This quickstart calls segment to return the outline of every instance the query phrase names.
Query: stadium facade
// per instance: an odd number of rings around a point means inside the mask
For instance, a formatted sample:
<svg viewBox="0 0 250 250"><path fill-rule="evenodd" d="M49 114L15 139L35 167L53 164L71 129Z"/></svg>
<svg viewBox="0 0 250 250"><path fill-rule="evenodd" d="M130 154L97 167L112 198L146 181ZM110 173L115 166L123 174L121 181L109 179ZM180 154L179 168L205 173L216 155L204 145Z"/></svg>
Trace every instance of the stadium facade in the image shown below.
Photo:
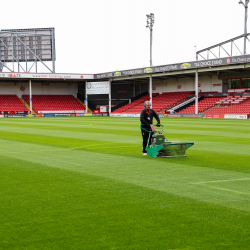
<svg viewBox="0 0 250 250"><path fill-rule="evenodd" d="M29 94L32 101L32 95L49 95L53 94L81 96L84 101L88 101L92 106L101 105L109 105L109 112L111 112L111 106L117 105L130 100L134 97L148 91L152 102L152 94L156 93L161 94L167 92L177 92L194 91L196 103L196 115L198 112L198 96L200 92L238 93L250 90L250 55L244 55L229 57L180 63L143 68L133 69L95 74L74 74L32 73L10 72L0 72L0 94L14 94L20 97L25 94ZM109 82L111 90L110 94L86 96L86 82L101 82L103 81Z"/></svg>

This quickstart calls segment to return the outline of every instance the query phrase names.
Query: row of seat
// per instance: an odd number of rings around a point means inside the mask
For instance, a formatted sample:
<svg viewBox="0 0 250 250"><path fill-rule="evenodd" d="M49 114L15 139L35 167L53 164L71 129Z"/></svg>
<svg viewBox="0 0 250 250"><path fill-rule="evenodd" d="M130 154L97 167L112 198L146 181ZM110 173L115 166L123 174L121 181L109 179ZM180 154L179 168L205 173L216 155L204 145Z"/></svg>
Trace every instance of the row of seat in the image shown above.
<svg viewBox="0 0 250 250"><path fill-rule="evenodd" d="M213 106L222 98L206 97L208 98L204 98L204 99L199 101L198 110L199 113L204 111L205 110L206 110L212 106ZM195 103L191 105L184 109L179 111L178 113L183 114L187 113L191 113L194 114L195 112Z"/></svg>
<svg viewBox="0 0 250 250"><path fill-rule="evenodd" d="M143 96L137 99L131 103L129 103L115 110L113 113L120 113L124 112L128 110L130 110L136 106L140 104L145 102L146 101L150 99L149 95L144 95L146 96ZM155 93L151 96L154 98L154 97L159 94L156 94Z"/></svg>
<svg viewBox="0 0 250 250"><path fill-rule="evenodd" d="M32 107L35 111L36 112L40 111L61 110L65 110L69 111L76 110L85 110L85 106L84 106L72 95L33 95L32 98ZM0 95L0 111L28 111L28 109L23 102L19 99L17 95ZM23 97L26 102L30 105L30 99L29 95L24 95Z"/></svg>
<svg viewBox="0 0 250 250"><path fill-rule="evenodd" d="M168 108L172 107L173 105L177 105L182 102L188 99L188 95L192 94L194 92L192 91L188 91L184 92L176 92L157 94L159 93L153 93L152 97L153 107L156 112L160 114L161 114L165 113L165 109ZM113 113L140 113L143 108L145 100L149 100L149 94L138 99L131 103L125 105L115 110Z"/></svg>
<svg viewBox="0 0 250 250"><path fill-rule="evenodd" d="M199 105L198 112L205 114L213 114L213 112L217 114L221 114L230 113L234 114L239 113L250 113L250 99L248 103L249 96L235 96L217 97L213 96L211 97L205 97L203 100L199 101ZM188 99L188 95L193 94L193 92L180 92L182 93L176 92L178 93L165 93L158 95L153 96L153 108L158 114L164 113L166 108L169 108L177 105L178 101L182 102L186 99ZM148 99L149 95L141 98L135 102L127 105L120 108L115 111L117 113L140 113L143 108L144 101ZM195 114L195 104L192 105L184 109L179 112L181 114ZM219 107L223 105L228 105L231 107L221 108ZM212 94L216 94L217 92L212 93ZM206 93L211 94L210 92Z"/></svg>
<svg viewBox="0 0 250 250"><path fill-rule="evenodd" d="M36 113L40 111L64 111L81 110L85 110L85 107L72 95L33 95L32 98L32 107L33 109ZM30 105L30 100L29 95L23 95L23 97L28 104Z"/></svg>
<svg viewBox="0 0 250 250"><path fill-rule="evenodd" d="M0 111L28 111L28 110L21 100L19 99L17 95L0 95Z"/></svg>
<svg viewBox="0 0 250 250"><path fill-rule="evenodd" d="M207 110L202 113L205 114L250 114L250 97L244 101L240 103L236 104L230 104L227 106L223 106L219 105L215 106L210 109Z"/></svg>

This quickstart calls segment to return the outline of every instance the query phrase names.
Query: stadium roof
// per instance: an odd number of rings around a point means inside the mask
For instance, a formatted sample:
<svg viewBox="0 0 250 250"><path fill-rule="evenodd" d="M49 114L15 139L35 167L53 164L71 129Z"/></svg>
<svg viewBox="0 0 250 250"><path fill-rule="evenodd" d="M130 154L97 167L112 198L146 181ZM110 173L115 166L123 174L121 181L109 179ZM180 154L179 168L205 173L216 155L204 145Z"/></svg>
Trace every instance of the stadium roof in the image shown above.
<svg viewBox="0 0 250 250"><path fill-rule="evenodd" d="M50 80L69 80L86 81L88 80L95 81L112 80L110 81L123 80L141 79L145 78L145 80L151 75L159 79L162 79L178 77L179 78L193 76L197 69L200 76L205 75L211 75L216 73L218 74L221 72L231 72L250 71L250 54L247 55L237 56L204 60L195 61L172 64L151 67L109 72L105 73L93 74L73 74L63 73L59 74L47 73L33 73L11 72L0 72L0 79L11 79L22 80L26 79L43 80L47 79Z"/></svg>

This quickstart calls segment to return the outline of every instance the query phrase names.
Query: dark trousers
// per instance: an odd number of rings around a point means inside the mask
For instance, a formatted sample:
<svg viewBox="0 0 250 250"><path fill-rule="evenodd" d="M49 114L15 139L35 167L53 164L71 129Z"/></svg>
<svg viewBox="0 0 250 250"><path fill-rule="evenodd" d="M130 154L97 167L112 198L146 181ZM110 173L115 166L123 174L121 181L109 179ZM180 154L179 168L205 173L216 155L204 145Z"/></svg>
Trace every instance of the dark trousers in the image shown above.
<svg viewBox="0 0 250 250"><path fill-rule="evenodd" d="M150 133L145 131L142 129L141 130L143 141L142 146L143 144L143 151L141 152L146 153L147 153L146 148L149 136ZM151 143L151 138L153 134L153 132L151 132L151 135L149 141L149 146Z"/></svg>

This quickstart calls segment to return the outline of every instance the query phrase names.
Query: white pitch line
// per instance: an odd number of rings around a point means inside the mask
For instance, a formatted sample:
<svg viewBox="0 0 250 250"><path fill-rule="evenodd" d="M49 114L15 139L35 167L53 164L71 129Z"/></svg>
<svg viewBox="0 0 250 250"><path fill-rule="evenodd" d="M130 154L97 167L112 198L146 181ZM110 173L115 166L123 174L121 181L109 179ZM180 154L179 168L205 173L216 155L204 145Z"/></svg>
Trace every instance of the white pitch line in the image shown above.
<svg viewBox="0 0 250 250"><path fill-rule="evenodd" d="M236 179L222 180L209 181L205 182L201 182L191 183L192 184L203 184L210 183L225 182L237 181L246 180L250 180L250 178L243 178L241 179Z"/></svg>
<svg viewBox="0 0 250 250"><path fill-rule="evenodd" d="M234 193L243 194L250 195L250 193L247 193L234 190L228 189L217 187L212 186L204 184L200 184L203 185L204 185L204 186L212 188L221 190L226 191L233 192Z"/></svg>

